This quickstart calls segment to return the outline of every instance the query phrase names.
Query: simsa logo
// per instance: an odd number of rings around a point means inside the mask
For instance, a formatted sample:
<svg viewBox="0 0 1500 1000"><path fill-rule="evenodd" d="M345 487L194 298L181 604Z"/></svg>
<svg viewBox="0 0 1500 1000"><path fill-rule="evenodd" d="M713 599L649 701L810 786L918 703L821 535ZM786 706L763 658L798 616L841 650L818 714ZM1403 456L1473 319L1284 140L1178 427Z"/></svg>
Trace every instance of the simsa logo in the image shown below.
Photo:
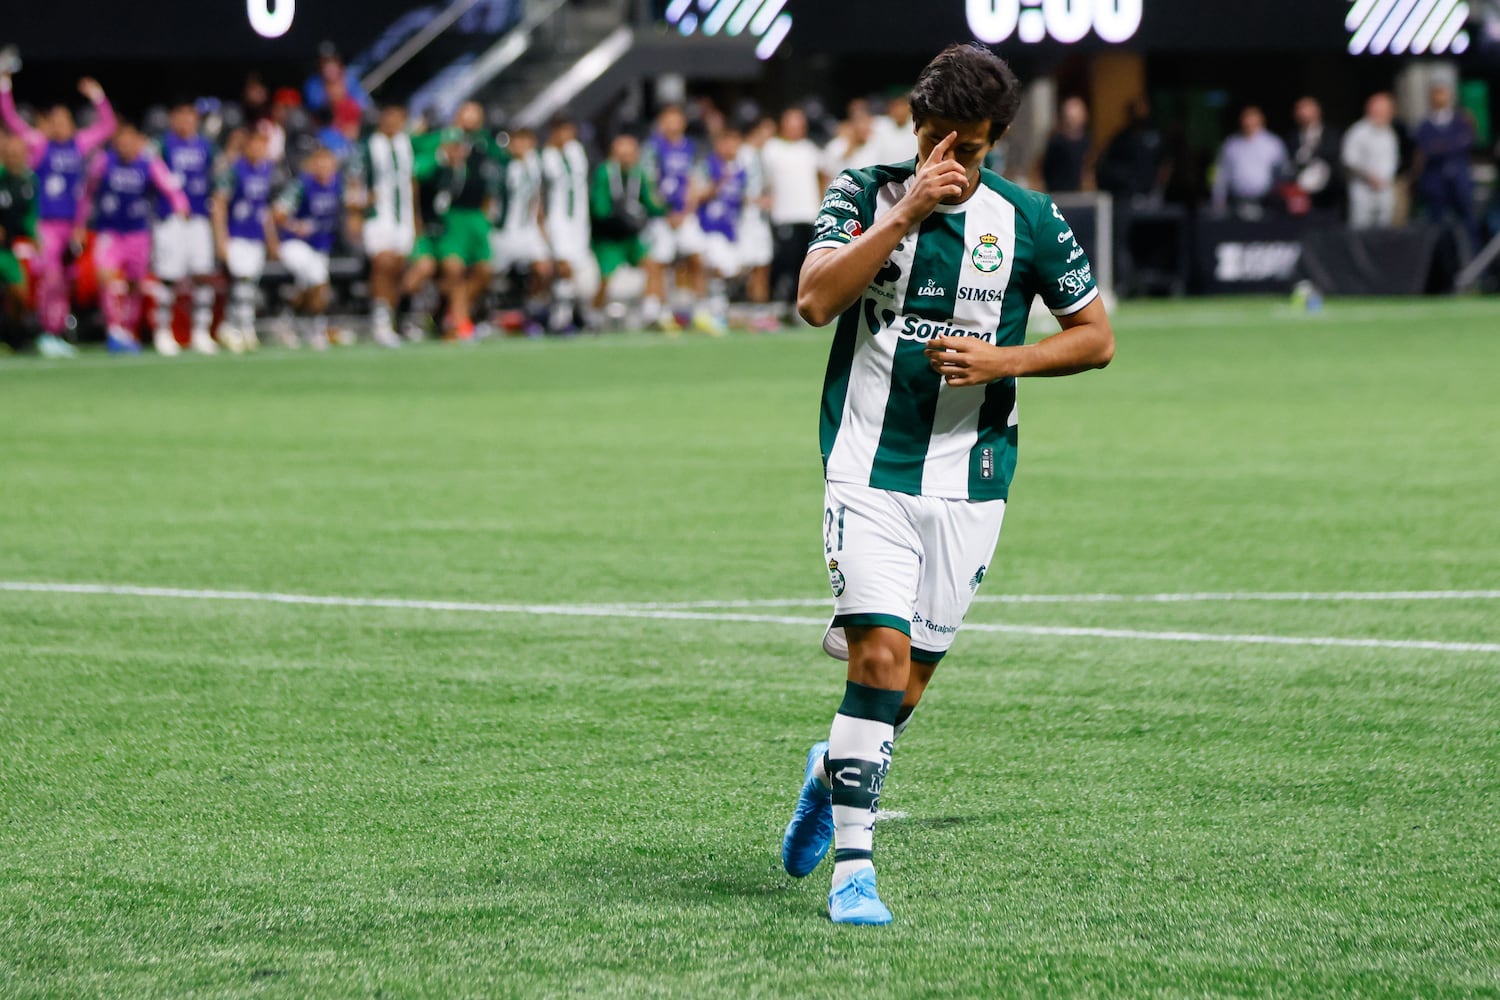
<svg viewBox="0 0 1500 1000"><path fill-rule="evenodd" d="M987 44L996 44L1017 36L1024 43L1034 44L1049 40L1067 44L1080 41L1092 30L1101 40L1113 43L1125 42L1134 36L1140 27L1144 0L967 0L967 21L976 39Z"/></svg>
<svg viewBox="0 0 1500 1000"><path fill-rule="evenodd" d="M261 36L267 38L279 38L291 28L295 14L295 0L246 0L248 20L252 29Z"/></svg>

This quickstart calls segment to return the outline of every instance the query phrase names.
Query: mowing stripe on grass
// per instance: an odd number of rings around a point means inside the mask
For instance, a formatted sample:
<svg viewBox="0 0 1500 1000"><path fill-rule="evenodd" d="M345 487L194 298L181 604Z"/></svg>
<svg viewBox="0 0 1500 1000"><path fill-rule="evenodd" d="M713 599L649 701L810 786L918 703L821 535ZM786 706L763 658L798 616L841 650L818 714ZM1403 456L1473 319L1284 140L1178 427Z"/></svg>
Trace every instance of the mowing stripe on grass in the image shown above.
<svg viewBox="0 0 1500 1000"><path fill-rule="evenodd" d="M0 591L251 602L296 605L466 612L492 614L748 623L826 627L826 618L602 605L518 604L292 594L272 592L210 590L106 584L17 581L0 581ZM1136 630L1083 627L988 624L965 625L967 632L1179 642L1425 650L1451 652L1500 653L1500 643L1455 642L1432 640L1292 636Z"/></svg>

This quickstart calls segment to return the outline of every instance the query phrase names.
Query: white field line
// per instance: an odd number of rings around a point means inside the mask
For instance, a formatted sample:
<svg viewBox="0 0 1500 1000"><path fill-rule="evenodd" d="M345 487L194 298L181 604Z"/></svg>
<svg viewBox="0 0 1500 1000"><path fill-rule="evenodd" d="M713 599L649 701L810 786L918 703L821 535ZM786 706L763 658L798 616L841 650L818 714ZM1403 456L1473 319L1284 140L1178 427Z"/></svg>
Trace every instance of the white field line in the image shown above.
<svg viewBox="0 0 1500 1000"><path fill-rule="evenodd" d="M193 600L211 600L340 607L465 612L490 614L747 623L824 627L827 618L597 605L516 604L311 595L266 592L210 590L104 584L0 581L0 592L17 592L120 596ZM1451 642L1447 641L1206 633L1178 631L1151 631L1081 627L990 624L965 625L965 631L974 632L1059 637L1080 637L1177 642L1423 650L1453 652L1500 653L1500 643Z"/></svg>
<svg viewBox="0 0 1500 1000"><path fill-rule="evenodd" d="M1449 590L1440 591L1234 592L1200 592L1141 594L1094 593L1090 594L1015 594L977 595L973 603L1013 604L1164 603L1231 602L1446 601L1481 600L1500 600L1500 590ZM624 609L687 609L831 607L831 598L804 598L739 600L703 600L687 602L639 602L601 605Z"/></svg>

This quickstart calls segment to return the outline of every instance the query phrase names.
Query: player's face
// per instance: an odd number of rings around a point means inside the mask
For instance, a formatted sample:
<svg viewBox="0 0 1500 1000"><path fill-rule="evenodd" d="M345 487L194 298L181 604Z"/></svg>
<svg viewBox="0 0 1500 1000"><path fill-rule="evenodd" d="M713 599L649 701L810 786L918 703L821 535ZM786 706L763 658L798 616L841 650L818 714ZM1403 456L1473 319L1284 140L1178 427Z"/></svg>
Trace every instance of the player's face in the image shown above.
<svg viewBox="0 0 1500 1000"><path fill-rule="evenodd" d="M453 123L459 128L465 131L478 131L483 125L483 108L476 102L466 102L459 110Z"/></svg>
<svg viewBox="0 0 1500 1000"><path fill-rule="evenodd" d="M244 152L245 157L253 163L259 163L267 157L268 153L267 139L259 133L251 133L245 141Z"/></svg>
<svg viewBox="0 0 1500 1000"><path fill-rule="evenodd" d="M614 159L627 169L634 167L639 162L639 144L632 136L622 135L616 139L612 145L611 152Z"/></svg>
<svg viewBox="0 0 1500 1000"><path fill-rule="evenodd" d="M115 147L121 159L128 162L136 159L143 152L144 142L142 134L132 127L124 127L117 130L115 138Z"/></svg>
<svg viewBox="0 0 1500 1000"><path fill-rule="evenodd" d="M74 136L75 124L70 111L64 106L57 106L47 115L45 132L50 140L58 142L65 142Z"/></svg>
<svg viewBox="0 0 1500 1000"><path fill-rule="evenodd" d="M24 140L17 136L12 135L4 138L0 148L0 152L3 152L3 162L8 169L19 172L29 170L29 156Z"/></svg>
<svg viewBox="0 0 1500 1000"><path fill-rule="evenodd" d="M322 184L326 184L331 181L336 171L337 161L335 157L331 152L324 150L314 154L310 164L310 170L314 177Z"/></svg>
<svg viewBox="0 0 1500 1000"><path fill-rule="evenodd" d="M404 129L406 124L406 113L404 109L396 106L389 106L382 109L379 121L379 129L387 135L395 135Z"/></svg>
<svg viewBox="0 0 1500 1000"><path fill-rule="evenodd" d="M171 114L170 125L175 134L182 138L189 138L197 133L199 124L196 110L190 104L174 109Z"/></svg>
<svg viewBox="0 0 1500 1000"><path fill-rule="evenodd" d="M535 137L529 133L519 132L512 135L510 150L515 157L525 157L535 149Z"/></svg>
<svg viewBox="0 0 1500 1000"><path fill-rule="evenodd" d="M669 109L662 114L659 120L659 129L666 138L675 141L681 138L685 132L686 126L686 120L682 112L675 109Z"/></svg>
<svg viewBox="0 0 1500 1000"><path fill-rule="evenodd" d="M985 159L993 145L989 138L991 125L988 121L972 122L957 122L939 118L932 118L923 122L916 130L919 162L925 161L940 142L951 132L958 133L950 153L951 157L966 169L968 176L968 185L963 195L957 198L945 199L948 203L957 203L968 197L979 184L979 172Z"/></svg>

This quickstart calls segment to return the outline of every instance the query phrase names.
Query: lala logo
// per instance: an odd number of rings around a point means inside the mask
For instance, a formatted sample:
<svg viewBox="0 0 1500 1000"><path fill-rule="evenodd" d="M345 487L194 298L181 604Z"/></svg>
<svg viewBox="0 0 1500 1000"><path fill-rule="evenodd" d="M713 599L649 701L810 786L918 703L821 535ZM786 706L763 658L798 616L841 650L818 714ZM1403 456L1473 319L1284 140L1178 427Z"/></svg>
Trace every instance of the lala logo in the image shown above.
<svg viewBox="0 0 1500 1000"><path fill-rule="evenodd" d="M971 260L976 269L983 273L991 273L998 270L1002 264L1003 256L998 244L998 237L991 234L986 234L980 237L980 242L973 250L971 254Z"/></svg>
<svg viewBox="0 0 1500 1000"><path fill-rule="evenodd" d="M917 290L916 297L942 297L946 295L946 288L936 285L934 278L929 278L925 284Z"/></svg>

